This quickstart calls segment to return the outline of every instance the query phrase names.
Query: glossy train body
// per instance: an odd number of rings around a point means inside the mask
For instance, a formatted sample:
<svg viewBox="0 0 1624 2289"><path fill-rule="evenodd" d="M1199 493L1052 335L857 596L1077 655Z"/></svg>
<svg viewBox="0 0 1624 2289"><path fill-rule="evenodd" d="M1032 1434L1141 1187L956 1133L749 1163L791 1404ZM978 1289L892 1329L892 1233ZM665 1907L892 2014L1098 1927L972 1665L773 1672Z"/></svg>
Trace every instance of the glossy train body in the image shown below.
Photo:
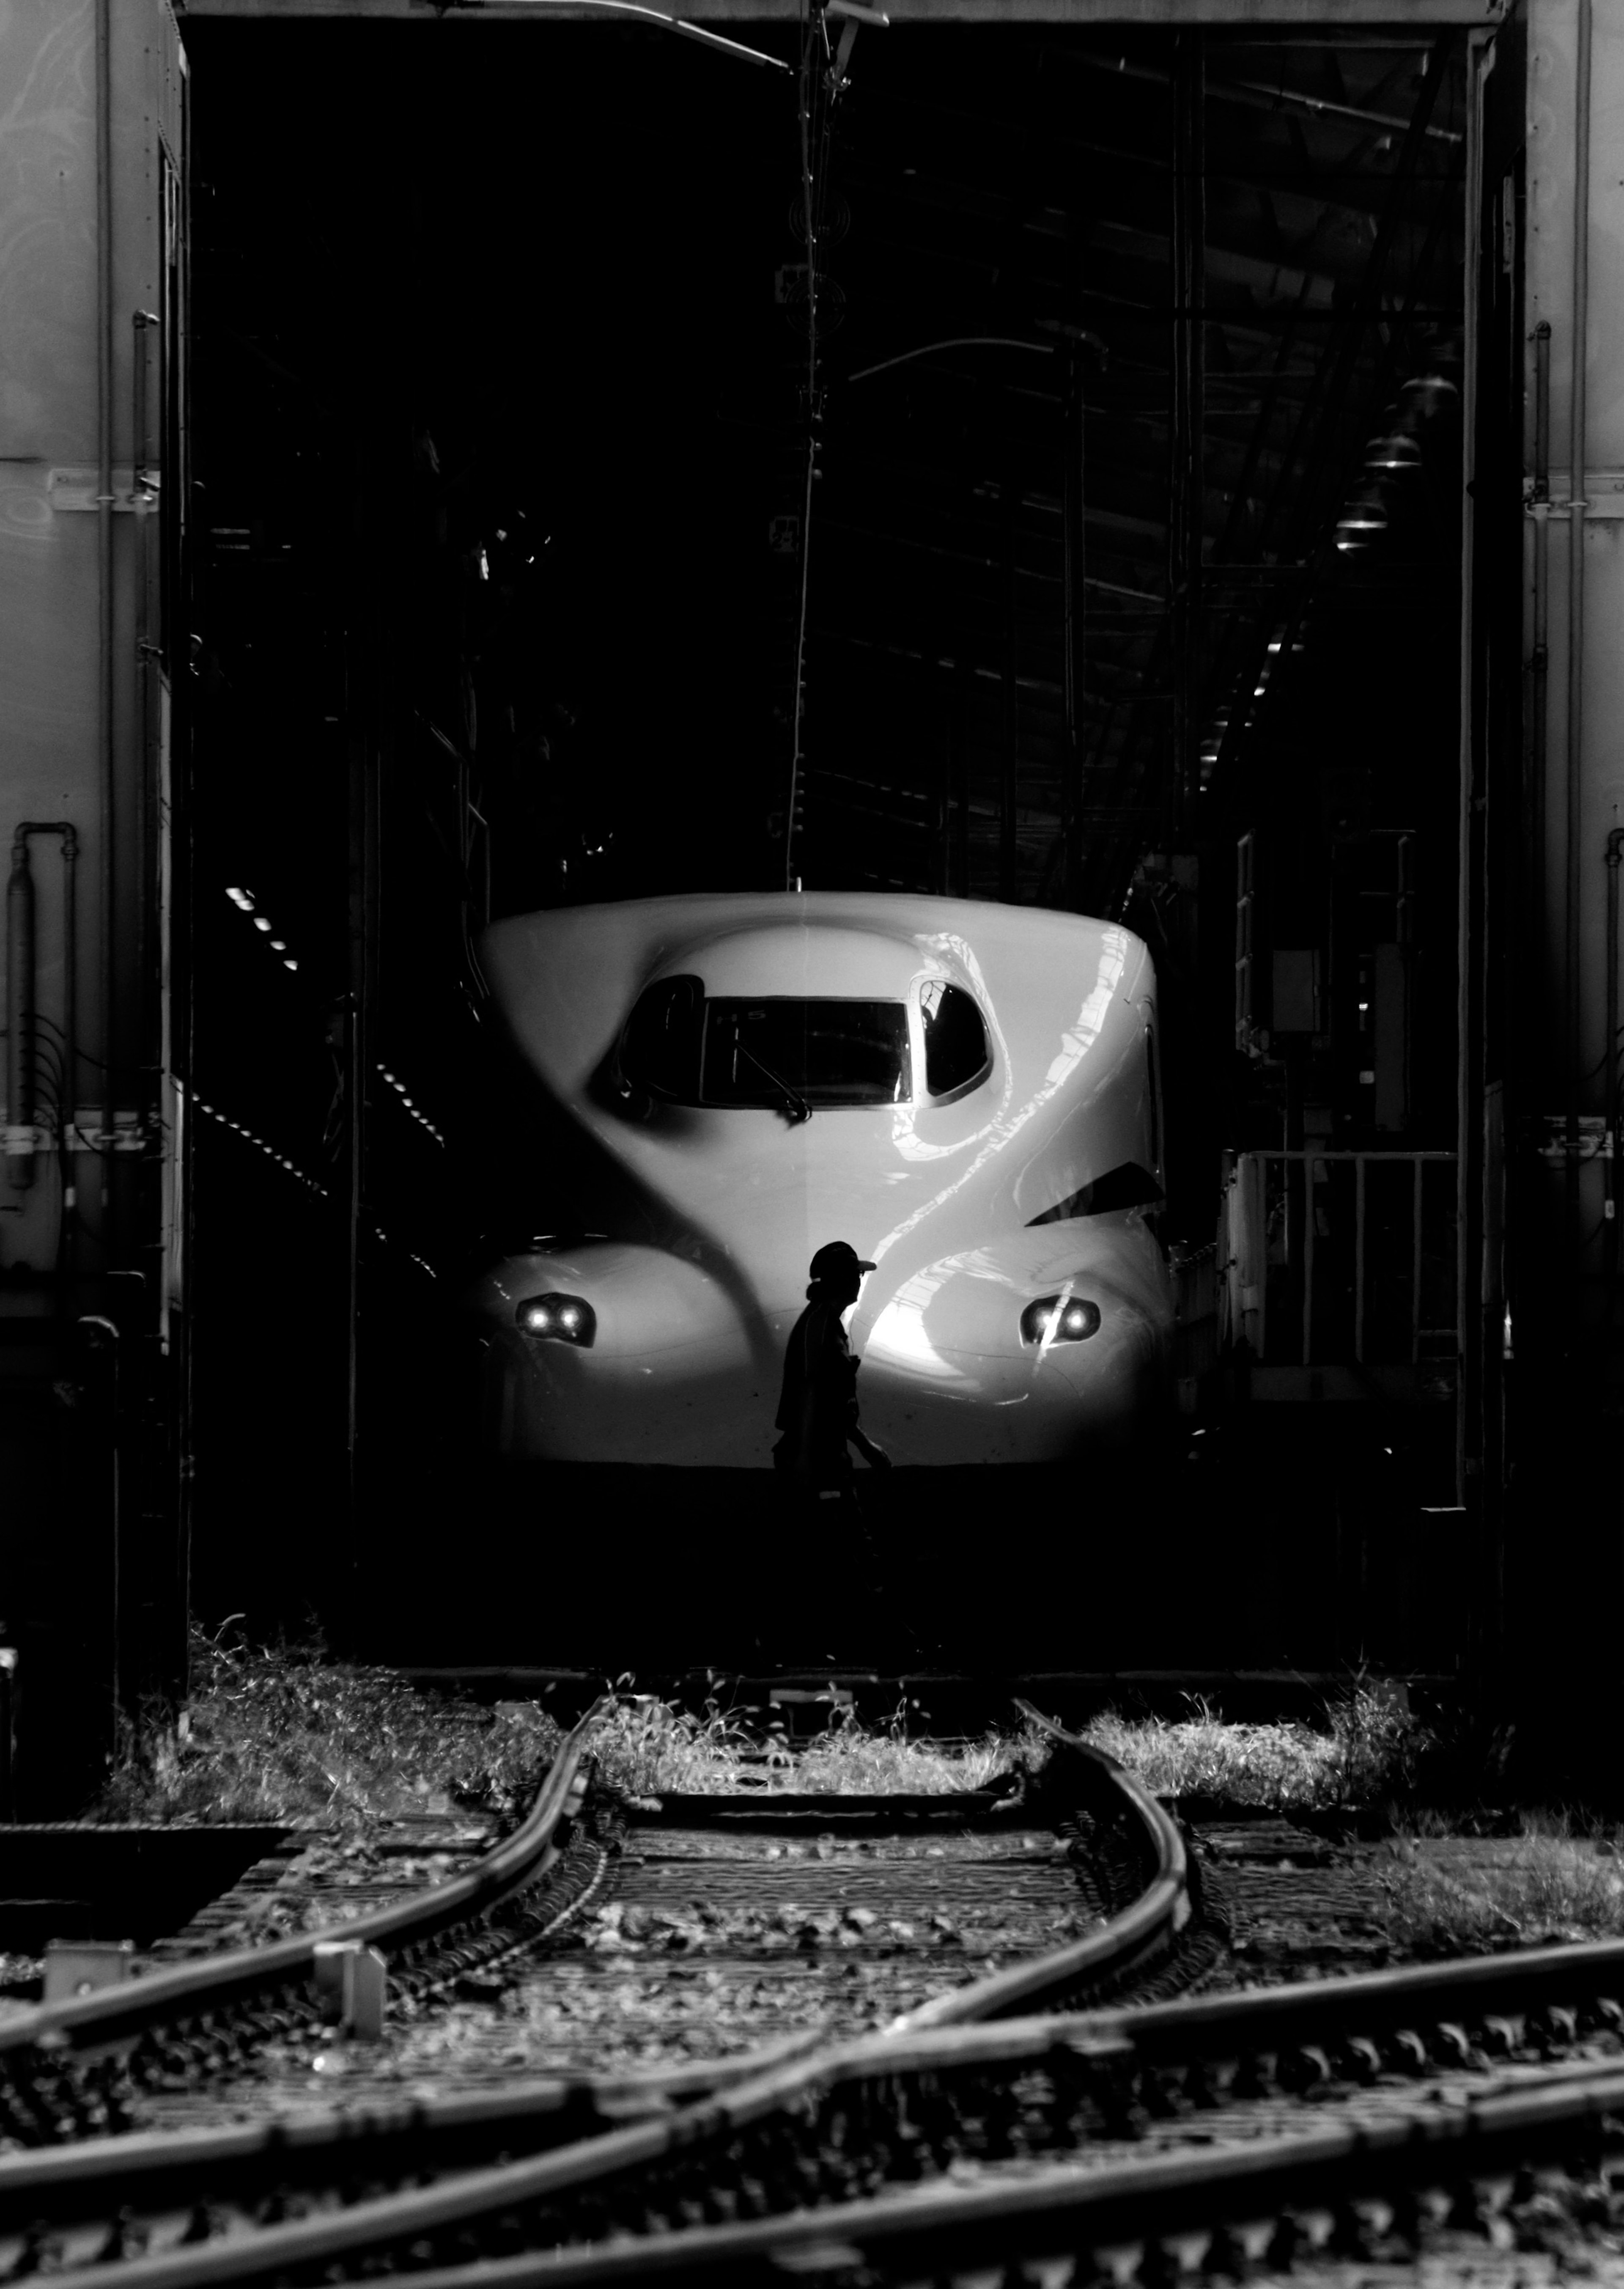
<svg viewBox="0 0 1624 2289"><path fill-rule="evenodd" d="M1120 926L1052 913L923 897L832 894L689 896L543 913L498 923L482 940L480 960L524 1071L545 1093L598 1188L590 1238L543 1237L491 1268L473 1298L486 1340L490 1436L510 1458L768 1467L786 1336L803 1305L808 1259L824 1242L842 1238L876 1264L848 1320L864 1428L903 1465L1038 1463L1133 1439L1158 1403L1173 1312L1164 1256L1143 1214L1161 1182L1153 967L1142 942Z"/></svg>

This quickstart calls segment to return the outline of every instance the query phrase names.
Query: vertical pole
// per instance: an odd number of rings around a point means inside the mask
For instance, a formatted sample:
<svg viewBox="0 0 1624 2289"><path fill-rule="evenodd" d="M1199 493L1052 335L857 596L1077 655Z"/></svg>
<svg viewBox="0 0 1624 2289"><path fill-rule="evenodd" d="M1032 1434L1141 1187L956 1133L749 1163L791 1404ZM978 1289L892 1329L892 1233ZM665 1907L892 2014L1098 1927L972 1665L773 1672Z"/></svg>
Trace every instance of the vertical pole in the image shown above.
<svg viewBox="0 0 1624 2289"><path fill-rule="evenodd" d="M67 1279L71 1282L75 1272L73 1233L76 1217L76 1184L74 1180L77 1094L78 1030L76 882L78 837L72 825L64 825L62 839L64 1054L59 1117L60 1148L64 1177L60 1260Z"/></svg>
<svg viewBox="0 0 1624 2289"><path fill-rule="evenodd" d="M1469 49L1463 285L1465 350L1462 395L1461 584L1456 879L1456 1098L1454 1501L1464 1509L1480 1462L1481 1437L1476 1416L1481 1392L1482 1343L1474 1280L1474 1241L1481 1225L1481 1197L1475 1187L1483 1165L1484 1110L1475 933L1479 905L1481 834L1477 804L1478 734L1475 610L1477 366L1482 249L1484 84L1493 51L1474 37Z"/></svg>
<svg viewBox="0 0 1624 2289"><path fill-rule="evenodd" d="M1064 742L1062 825L1063 843L1063 904L1075 908L1080 897L1086 690L1085 363L1083 345L1071 342L1066 348L1063 402L1063 642Z"/></svg>
<svg viewBox="0 0 1624 2289"><path fill-rule="evenodd" d="M346 1540L339 1598L347 1623L358 1564L363 1490L363 1403L361 1392L361 1342L364 1305L362 1264L364 1231L370 1214L367 1194L368 1081L371 1023L375 828L373 786L381 683L376 649L382 637L377 613L371 613L362 639L364 664L358 674L352 631L348 702L348 973L345 1037L346 1130L346 1139L345 1526Z"/></svg>
<svg viewBox="0 0 1624 2289"><path fill-rule="evenodd" d="M123 1706L123 1668L122 1655L124 1557L121 1476L120 1372L122 1337L115 1320L99 1314L80 1317L76 1328L80 1385L88 1384L93 1395L91 1467L102 1466L106 1503L107 1585L104 1613L107 1640L108 1730L113 1735ZM90 1632L90 1658L97 1664L101 1650L93 1622ZM93 1499L86 1508L93 1519L100 1506Z"/></svg>
<svg viewBox="0 0 1624 2289"><path fill-rule="evenodd" d="M134 579L136 733L131 837L135 864L133 974L135 1017L131 1042L135 1100L144 1121L153 1109L149 1075L155 1073L157 1062L150 961L150 909L155 902L155 846L152 833L153 793L156 777L152 664L158 650L153 642L153 616L149 610L153 561L152 492L147 471L148 370L147 330L160 324L156 315L139 309L131 315L131 475Z"/></svg>
<svg viewBox="0 0 1624 2289"><path fill-rule="evenodd" d="M1603 1115L1605 1197L1605 1270L1604 1324L1610 1332L1613 1325L1620 1255L1618 1205L1618 1169L1620 888L1619 871L1624 854L1624 829L1611 830L1606 843L1607 890L1605 943L1605 996L1604 1097Z"/></svg>
<svg viewBox="0 0 1624 2289"><path fill-rule="evenodd" d="M1002 730L1000 763L999 840L999 898L1012 904L1018 899L1016 818L1018 720L1016 567L1020 495L1015 481L1013 441L1007 441L1004 487L1004 592L1005 617L1002 670Z"/></svg>
<svg viewBox="0 0 1624 2289"><path fill-rule="evenodd" d="M1565 1022L1567 1247L1572 1255L1574 1295L1582 1276L1579 1221L1579 1135L1581 1041L1580 1020L1581 794L1583 695L1585 492L1587 443L1588 285L1592 12L1591 0L1577 0L1577 49L1573 156L1572 329L1570 412L1570 498L1566 756L1566 874L1564 915L1564 991ZM1570 1312L1570 1335L1577 1334L1575 1310Z"/></svg>
<svg viewBox="0 0 1624 2289"><path fill-rule="evenodd" d="M1173 282L1175 310L1172 349L1172 417L1169 432L1168 585L1173 683L1173 731L1171 770L1163 804L1165 833L1176 840L1185 828L1198 762L1200 595L1204 515L1203 427L1204 371L1204 34L1197 28L1176 33L1173 99Z"/></svg>
<svg viewBox="0 0 1624 2289"><path fill-rule="evenodd" d="M956 640L953 680L952 722L954 802L952 879L957 896L968 898L972 891L971 844L970 722L975 693L970 629L962 624Z"/></svg>
<svg viewBox="0 0 1624 2289"><path fill-rule="evenodd" d="M1422 1262L1423 1163L1418 1153L1413 1160L1411 1333L1410 1357L1412 1366L1419 1364L1419 1355ZM1457 1184L1460 1180L1457 1167Z"/></svg>
<svg viewBox="0 0 1624 2289"><path fill-rule="evenodd" d="M110 58L112 0L95 0L98 430L98 740L100 762L99 870L103 1131L110 1144L119 1087L118 1045L113 1005L116 974L115 841L115 834L113 517L113 230ZM115 1256L114 1163L104 1152L101 1183L103 1258L110 1263Z"/></svg>
<svg viewBox="0 0 1624 2289"><path fill-rule="evenodd" d="M792 752L785 833L785 891L797 890L805 862L798 851L795 822L804 779L803 712L809 588L809 546L819 430L817 303L819 286L816 226L818 200L815 170L817 137L815 112L820 82L816 56L823 37L821 12L808 8L806 15L798 83L802 219L807 254L808 353L807 356L805 478L800 538L800 577L792 694Z"/></svg>
<svg viewBox="0 0 1624 2289"><path fill-rule="evenodd" d="M941 764L940 791L935 804L929 871L932 889L942 897L951 895L952 887L952 825L954 811L956 748L951 671L943 686Z"/></svg>
<svg viewBox="0 0 1624 2289"><path fill-rule="evenodd" d="M1526 810L1525 911L1533 918L1528 941L1540 951L1524 965L1530 982L1538 977L1546 959L1548 899L1546 874L1548 734L1549 496L1551 325L1542 319L1534 330L1535 372L1535 412L1533 451L1532 639L1529 715L1529 779ZM1529 994L1524 1014L1531 1041L1540 1039L1538 988ZM1530 1082L1543 1092L1545 1074Z"/></svg>
<svg viewBox="0 0 1624 2289"><path fill-rule="evenodd" d="M1365 1289L1365 1245L1366 1167L1365 1155L1356 1155L1355 1167L1356 1200L1355 1240L1355 1310L1354 1357L1357 1364L1363 1365Z"/></svg>
<svg viewBox="0 0 1624 2289"><path fill-rule="evenodd" d="M25 825L14 835L6 900L7 939L6 992L7 1118L10 1129L5 1157L8 1183L15 1190L27 1190L35 1181L34 1124L36 1105L36 950L35 892Z"/></svg>

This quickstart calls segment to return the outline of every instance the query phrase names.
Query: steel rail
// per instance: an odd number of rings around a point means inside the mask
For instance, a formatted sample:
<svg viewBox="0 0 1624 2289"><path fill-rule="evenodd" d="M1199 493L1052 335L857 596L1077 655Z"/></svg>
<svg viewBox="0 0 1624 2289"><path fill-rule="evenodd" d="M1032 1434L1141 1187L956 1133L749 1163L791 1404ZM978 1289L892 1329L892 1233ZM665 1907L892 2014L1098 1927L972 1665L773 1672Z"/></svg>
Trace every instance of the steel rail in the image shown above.
<svg viewBox="0 0 1624 2289"><path fill-rule="evenodd" d="M1264 2065L1263 2082L1299 2087L1341 2069L1365 2080L1384 2062L1421 2073L1475 2063L1473 2034L1505 2050L1536 2014L1557 2034L1573 2034L1581 2015L1618 2030L1624 2023L1624 1942L1615 1942L1140 2008L894 2032L849 2040L775 2065L691 2105L539 2155L468 2169L439 2183L123 2263L120 2289L186 2289L374 2271L403 2249L423 2289L511 2289L739 2263L838 2237L901 2239L932 2227L968 2235L985 2219L1029 2224L1039 2240L1063 2216L1108 2239L1130 2229L1109 2205L1113 2186L1158 2204L1185 2181L1207 2189L1234 2178L1230 2156L1263 2154L1268 2140L1226 2148L1215 2164L1179 2157L1093 2167L1030 2165L1020 2180L963 2196L955 2191L848 2198L792 2177L780 2214L747 2225L602 2241L628 2209L681 2213L728 2177L766 2175L786 2157L831 2157L835 2186L843 2163L895 2133L879 2117L906 2122L924 2094L951 2098L957 2076L975 2112L1034 2070L1050 2077L1066 2122L1079 2105L1121 2124L1135 2104L1168 2099L1167 2075L1187 2078L1215 2061ZM85 2158L20 2157L0 2164L0 2225L48 2208L48 2177L90 2171L110 2141ZM1553 2096L1513 2093L1507 2121L1571 2120L1575 2094L1594 2085L1624 2106L1624 2064L1564 2075ZM557 2085L441 2110L499 2145L528 2107L532 2118L563 2102ZM312 2122L294 2142L347 2146L353 2172L364 2178L377 2168L383 2121ZM1370 2147L1370 2105L1356 2123L1294 2134L1280 2144L1286 2157L1351 2156ZM1424 2137L1416 2124L1456 2119L1394 2102L1389 2149ZM496 2262L481 2255L480 2236L510 2245L516 2231L535 2253ZM470 2261L436 2273L424 2270L449 2248L468 2249ZM636 2077L617 2086L620 2105L640 2104ZM396 2155L396 2168L416 2168L432 2148ZM178 2140L163 2167L174 2173L186 2160ZM243 2132L201 2134L240 2145Z"/></svg>
<svg viewBox="0 0 1624 2289"><path fill-rule="evenodd" d="M329 2213L205 2239L121 2264L121 2289L208 2289L208 2285L346 2277L404 2265L422 2289L534 2289L632 2278L771 2278L824 2256L912 2278L998 2259L1075 2253L1219 2227L1433 2174L1468 2173L1547 2144L1559 2149L1624 2103L1624 2067L1615 2062L1441 2110L1365 2101L1358 2119L1199 2152L1085 2167L1028 2162L1019 2178L972 2188L841 2196L904 2125L919 2140L923 2103L951 2114L956 2091L974 2119L1036 2072L1048 2078L1057 2142L1077 2142L1079 2120L1124 2123L1136 2106L1175 2103L1244 2075L1247 2088L1301 2088L1332 2076L1482 2067L1531 2035L1570 2041L1584 2023L1624 2031L1624 1942L1611 1942L1132 2008L946 2026L909 2025L765 2065L759 2053L736 2064L743 2078L687 2105L678 2077L601 2078L588 2094L598 2120L649 2104L663 2111L574 2143L371 2198L392 2128L402 2133L391 2165L403 2175L422 2169L459 2129L484 2156L583 2099L580 2083L514 2087L497 2097L267 2131L197 2133L189 2152L257 2149L297 2176L297 2156L336 2147L363 2197ZM0 2162L0 2224L17 2222L83 2190L115 2146L147 2148L158 2175L140 2189L148 2201L179 2184L187 2141L147 2140ZM708 2190L744 2179L780 2213L749 2223L626 2231L626 2219L702 2215ZM965 1991L999 1999L1002 1974ZM1161 1882L1175 1862L1165 1836Z"/></svg>
<svg viewBox="0 0 1624 2289"><path fill-rule="evenodd" d="M1573 2157L1575 2150L1624 2144L1624 2070L1616 2068L1493 2094L1449 2111L1402 2109L1315 2130L1096 2167L1062 2165L1001 2183L889 2196L758 2223L702 2227L587 2252L538 2252L464 2266L412 2270L413 2289L588 2289L630 2279L680 2284L782 2283L788 2274L814 2271L824 2283L1008 2277L999 2268L1054 2263L1058 2281L1163 2279L1206 2256L1221 2235L1247 2256L1262 2255L1282 2222L1315 2248L1362 2223L1349 2209L1358 2201L1485 2187L1485 2208L1494 2208L1493 2180L1529 2164Z"/></svg>
<svg viewBox="0 0 1624 2289"><path fill-rule="evenodd" d="M695 2151L723 2149L873 2075L932 2071L937 2059L1040 2057L1054 2051L1055 2021L1024 2019L1007 2030L973 2024L1036 1999L1117 1988L1168 1946L1190 1914L1188 1863L1175 1823L1121 1767L1020 1703L1067 1753L1058 1767L1061 1797L1120 1825L1150 1879L1131 1906L1087 1939L951 1991L934 2024L928 2006L881 2035L821 2046L816 2030L724 2062L621 2077L557 2077L510 2087L496 2096L304 2117L285 2124L100 2140L84 2147L0 2157L0 2234L135 2206L170 2213L274 2185L348 2181L353 2189L342 2211L211 2237L189 2231L183 2245L120 2263L130 2289L176 2289L345 2263L384 2245L478 2228L522 2205L575 2200L605 2185L633 2185ZM907 1824L952 1817L962 1799L765 1798L739 1805L746 1815L894 1815ZM523 1837L535 1838L566 1802L588 1718L566 1743L535 1813L502 1854L512 1862ZM1100 2062L1131 2056L1131 2046L1109 2036L1066 2038L1067 2055ZM340 1926L346 1938L399 1930L400 1910ZM307 1967L315 1938L283 1950L282 1979ZM512 1887L500 1868L479 1902ZM463 1908L477 1904L467 1877L457 1884ZM1015 1814L1019 1798L976 1810ZM87 2005L66 2006L83 2025ZM393 2178L406 2189L378 2193Z"/></svg>
<svg viewBox="0 0 1624 2289"><path fill-rule="evenodd" d="M263 1946L233 1950L67 2001L37 2006L0 2024L0 2093L28 2099L29 2070L47 2063L57 2071L78 2062L115 2063L144 2038L181 2024L217 2024L269 1996L308 1987L322 1942L380 1947L398 1954L424 1948L450 1929L479 1921L535 1879L578 1783L580 1758L603 1702L598 1701L563 1743L532 1811L518 1830L466 1872L427 1892L348 1921ZM1136 1832L1139 1852L1154 1869L1151 1891L1090 1939L1009 1973L955 1990L942 2005L944 2024L991 2015L1126 1974L1146 1956L1158 1931L1168 1938L1188 1915L1182 1846L1168 1816L1110 1759L1076 1741L1022 1702L1023 1712L1065 1745L1091 1808L1120 1817ZM889 1807L921 1817L951 1817L952 1799L935 1798ZM780 2054L775 2044L740 2061L717 2079L742 2079ZM788 1798L764 1798L748 1809L794 1810ZM821 1817L833 1816L833 1800L822 1798L815 1806ZM880 1801L864 1799L865 1813L879 1814Z"/></svg>
<svg viewBox="0 0 1624 2289"><path fill-rule="evenodd" d="M1192 1915L1189 1860L1177 1822L1119 1762L1068 1733L1022 1697L1015 1703L1026 1719L1075 1752L1096 1776L1096 1794L1115 1798L1136 1826L1153 1871L1141 1897L1103 1928L1073 1943L935 1998L898 2022L906 2030L1007 2017L1080 1988L1119 1986L1136 1970L1167 1953Z"/></svg>
<svg viewBox="0 0 1624 2289"><path fill-rule="evenodd" d="M513 1834L483 1855L472 1869L431 1889L358 1918L259 1947L230 1950L63 2002L38 2006L0 2023L0 2075L21 2066L29 2053L46 2054L59 2066L67 2057L117 2052L157 2029L246 2005L257 1997L312 1981L318 1945L330 1942L400 1950L486 1915L537 1878L579 1781L580 1759L602 1702L599 1702L562 1742L532 1809Z"/></svg>

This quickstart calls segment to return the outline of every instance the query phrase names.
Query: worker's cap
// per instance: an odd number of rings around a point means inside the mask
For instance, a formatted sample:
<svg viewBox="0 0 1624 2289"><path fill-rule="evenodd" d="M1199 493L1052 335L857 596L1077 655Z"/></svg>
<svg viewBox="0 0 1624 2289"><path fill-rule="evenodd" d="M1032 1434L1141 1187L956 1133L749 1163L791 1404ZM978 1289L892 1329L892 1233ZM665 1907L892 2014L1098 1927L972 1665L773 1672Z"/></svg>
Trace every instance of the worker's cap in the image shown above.
<svg viewBox="0 0 1624 2289"><path fill-rule="evenodd" d="M813 1282L833 1278L843 1272L868 1273L877 1268L873 1263L858 1258L854 1248L846 1241L833 1241L820 1248L810 1261L809 1276Z"/></svg>

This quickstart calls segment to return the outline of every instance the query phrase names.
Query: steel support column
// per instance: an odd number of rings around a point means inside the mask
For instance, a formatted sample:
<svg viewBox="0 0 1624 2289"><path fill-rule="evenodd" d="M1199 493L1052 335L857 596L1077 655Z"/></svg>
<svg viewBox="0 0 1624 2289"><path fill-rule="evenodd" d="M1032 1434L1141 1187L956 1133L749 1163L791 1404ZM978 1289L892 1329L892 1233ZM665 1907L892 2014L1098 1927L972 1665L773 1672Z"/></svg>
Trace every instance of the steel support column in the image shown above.
<svg viewBox="0 0 1624 2289"><path fill-rule="evenodd" d="M1182 833L1198 773L1200 730L1201 586L1204 524L1205 164L1205 37L1198 28L1175 35L1173 101L1173 258L1174 308L1172 371L1173 399L1169 436L1168 580L1173 721L1171 766L1163 794L1166 840L1174 841Z"/></svg>
<svg viewBox="0 0 1624 2289"><path fill-rule="evenodd" d="M999 897L1007 903L1019 898L1017 833L1018 690L1017 560L1019 530L1020 493L1013 465L1012 447L1008 449L1003 486L1003 638L1001 675L1001 722L999 797Z"/></svg>
<svg viewBox="0 0 1624 2289"><path fill-rule="evenodd" d="M1082 791L1087 677L1085 484L1086 355L1083 344L1074 341L1067 348L1063 396L1063 459L1064 752L1063 761L1062 822L1063 904L1074 909L1080 904L1082 855Z"/></svg>

